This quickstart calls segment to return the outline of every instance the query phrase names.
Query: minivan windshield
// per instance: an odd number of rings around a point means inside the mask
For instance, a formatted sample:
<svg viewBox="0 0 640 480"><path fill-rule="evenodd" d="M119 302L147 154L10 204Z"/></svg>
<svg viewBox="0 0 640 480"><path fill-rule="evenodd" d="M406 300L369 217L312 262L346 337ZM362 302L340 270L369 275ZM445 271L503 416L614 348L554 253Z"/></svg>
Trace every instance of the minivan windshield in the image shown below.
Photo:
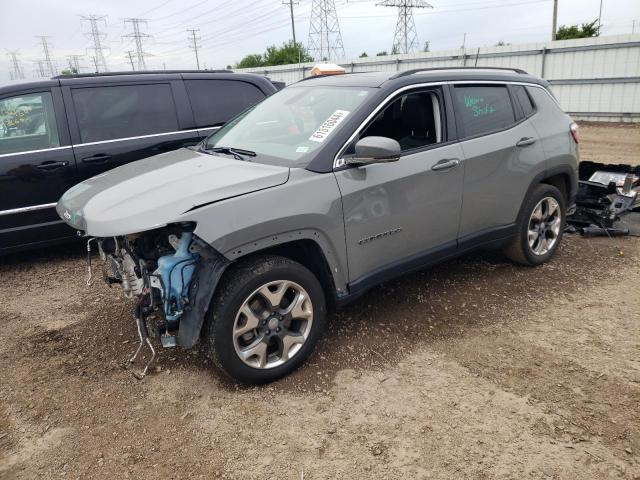
<svg viewBox="0 0 640 480"><path fill-rule="evenodd" d="M373 89L364 87L296 86L278 92L241 114L205 140L202 146L203 151L230 154L239 159L294 166L301 166L309 161L314 153L345 124L342 122L356 111Z"/></svg>

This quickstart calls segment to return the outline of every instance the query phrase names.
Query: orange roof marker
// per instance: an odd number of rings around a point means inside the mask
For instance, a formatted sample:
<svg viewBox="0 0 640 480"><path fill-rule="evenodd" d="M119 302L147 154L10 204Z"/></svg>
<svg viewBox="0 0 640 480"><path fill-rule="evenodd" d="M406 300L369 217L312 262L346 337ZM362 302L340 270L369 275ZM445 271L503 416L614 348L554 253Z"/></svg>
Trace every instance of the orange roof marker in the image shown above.
<svg viewBox="0 0 640 480"><path fill-rule="evenodd" d="M317 64L310 70L311 75L334 75L343 74L347 71L344 68L336 64L328 63L323 63Z"/></svg>

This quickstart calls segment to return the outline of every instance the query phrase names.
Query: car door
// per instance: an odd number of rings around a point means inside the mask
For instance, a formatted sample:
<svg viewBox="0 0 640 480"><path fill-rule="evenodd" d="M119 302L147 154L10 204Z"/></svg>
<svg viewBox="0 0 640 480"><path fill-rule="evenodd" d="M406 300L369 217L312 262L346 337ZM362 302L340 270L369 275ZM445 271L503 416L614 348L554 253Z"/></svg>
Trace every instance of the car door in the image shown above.
<svg viewBox="0 0 640 480"><path fill-rule="evenodd" d="M249 107L257 103L266 97L266 94L255 85L248 82L237 80L214 79L198 78L202 75L194 74L184 74L184 83L193 113L196 127L203 138L213 133L225 123Z"/></svg>
<svg viewBox="0 0 640 480"><path fill-rule="evenodd" d="M67 129L61 95L59 87L51 85L45 87L29 89L0 95L0 254L27 245L36 245L41 242L74 236L75 232L62 222L55 212L55 204L64 191L73 185L75 177L75 163Z"/></svg>
<svg viewBox="0 0 640 480"><path fill-rule="evenodd" d="M194 145L201 139L194 126L182 80L157 79L126 81L106 78L100 84L94 77L90 83L71 83L63 88L65 102L70 118L69 122L80 180L91 177L105 171L133 161L174 150L184 146Z"/></svg>
<svg viewBox="0 0 640 480"><path fill-rule="evenodd" d="M545 169L544 155L535 128L516 106L506 84L476 84L463 83L454 85L452 91L458 128L465 160L464 165L463 202L460 224L459 241L462 248L507 237L513 232L513 227L525 195L533 178Z"/></svg>
<svg viewBox="0 0 640 480"><path fill-rule="evenodd" d="M447 141L444 102L445 98L441 89L409 91L398 95L377 112L375 116L358 137L381 136L392 138L400 143L402 154L398 162L337 169L335 174L342 196L347 250L349 261L349 275L353 291L378 282L402 272L423 266L438 258L455 252L462 197L461 192L463 178L462 151L457 143Z"/></svg>

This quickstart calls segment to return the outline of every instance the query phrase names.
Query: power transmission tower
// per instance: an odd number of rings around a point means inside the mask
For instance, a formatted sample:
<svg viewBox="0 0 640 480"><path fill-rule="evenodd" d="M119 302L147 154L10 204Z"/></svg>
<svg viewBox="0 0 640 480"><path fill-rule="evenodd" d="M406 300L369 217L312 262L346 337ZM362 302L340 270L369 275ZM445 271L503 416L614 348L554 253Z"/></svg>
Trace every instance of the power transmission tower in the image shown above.
<svg viewBox="0 0 640 480"><path fill-rule="evenodd" d="M49 75L52 77L56 76L56 73L51 56L48 42L49 36L38 36L41 42L44 57L43 61L45 65Z"/></svg>
<svg viewBox="0 0 640 480"><path fill-rule="evenodd" d="M417 51L419 46L413 13L413 8L434 8L424 0L386 0L375 5L382 6L398 7L398 16L392 50L392 54L404 53L405 54Z"/></svg>
<svg viewBox="0 0 640 480"><path fill-rule="evenodd" d="M77 73L81 73L81 68L84 68L80 65L80 61L83 57L84 59L83 55L79 55L75 54L73 55L69 55L67 56L69 67L71 71Z"/></svg>
<svg viewBox="0 0 640 480"><path fill-rule="evenodd" d="M12 71L13 70L10 74L12 80L24 79L24 73L20 62L18 58L19 52L18 50L12 51L7 50L7 54L11 60Z"/></svg>
<svg viewBox="0 0 640 480"><path fill-rule="evenodd" d="M309 53L318 61L337 59L346 57L336 10L334 0L312 0L312 7L309 33L308 46Z"/></svg>
<svg viewBox="0 0 640 480"><path fill-rule="evenodd" d="M34 63L36 63L38 67L37 73L38 71L39 76L43 78L46 77L45 68L45 62L42 60L38 60Z"/></svg>
<svg viewBox="0 0 640 480"><path fill-rule="evenodd" d="M295 30L294 13L293 9L294 5L296 5L300 2L293 0L284 0L286 1L282 1L283 5L288 5L290 9L292 32L293 42L295 46L296 44L296 35Z"/></svg>
<svg viewBox="0 0 640 480"><path fill-rule="evenodd" d="M132 33L123 36L126 37L135 39L136 54L137 58L138 70L146 70L145 56L149 56L149 53L144 52L142 38L150 38L150 35L141 32L140 25L147 25L147 20L138 18L126 18L124 20L125 24L130 23L132 27Z"/></svg>
<svg viewBox="0 0 640 480"><path fill-rule="evenodd" d="M132 71L135 71L135 67L133 59L133 53L135 53L131 50L129 50L126 52L129 61L131 65Z"/></svg>
<svg viewBox="0 0 640 480"><path fill-rule="evenodd" d="M198 48L201 46L197 43L201 38L195 35L198 31L199 33L199 29L187 29L187 31L192 35L189 39L192 43L189 48L193 49L195 53L196 60L197 66L197 70L200 70L199 63Z"/></svg>
<svg viewBox="0 0 640 480"><path fill-rule="evenodd" d="M99 22L106 26L106 16L90 15L86 15L84 16L80 16L81 19L86 21L89 23L90 31L86 33L86 36L91 39L93 46L88 50L92 50L92 55L96 60L94 63L96 71L97 72L101 71L108 72L109 70L106 63L104 52L104 48L102 43L106 35L101 32L99 28Z"/></svg>

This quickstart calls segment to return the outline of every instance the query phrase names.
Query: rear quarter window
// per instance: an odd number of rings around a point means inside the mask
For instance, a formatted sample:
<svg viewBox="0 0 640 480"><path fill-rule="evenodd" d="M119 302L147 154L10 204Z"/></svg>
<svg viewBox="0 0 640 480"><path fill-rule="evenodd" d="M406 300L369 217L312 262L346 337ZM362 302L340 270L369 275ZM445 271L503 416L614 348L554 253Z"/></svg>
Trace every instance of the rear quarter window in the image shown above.
<svg viewBox="0 0 640 480"><path fill-rule="evenodd" d="M456 115L466 137L481 135L507 128L515 123L515 116L508 90L506 85L481 85L477 86L454 86L454 97L456 104Z"/></svg>
<svg viewBox="0 0 640 480"><path fill-rule="evenodd" d="M525 117L528 117L535 112L535 107L525 87L521 85L513 85L513 91L517 100L521 107Z"/></svg>
<svg viewBox="0 0 640 480"><path fill-rule="evenodd" d="M184 80L185 85L192 108L197 127L209 127L222 125L242 111L263 99L265 95L259 88L252 84L242 81L220 80Z"/></svg>

